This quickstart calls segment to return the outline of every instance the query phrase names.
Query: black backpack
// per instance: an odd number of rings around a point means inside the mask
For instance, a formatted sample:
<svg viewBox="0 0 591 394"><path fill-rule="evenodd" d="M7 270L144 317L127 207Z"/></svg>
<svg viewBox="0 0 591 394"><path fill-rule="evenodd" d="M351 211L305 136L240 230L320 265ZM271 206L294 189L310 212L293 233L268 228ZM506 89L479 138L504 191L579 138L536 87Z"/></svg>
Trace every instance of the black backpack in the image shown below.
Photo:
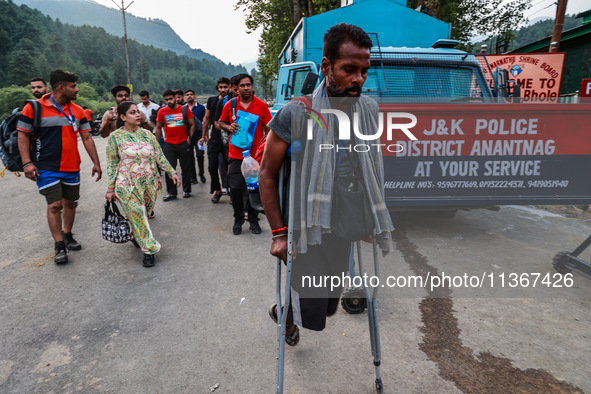
<svg viewBox="0 0 591 394"><path fill-rule="evenodd" d="M195 124L195 129L192 137L189 143L193 146L197 145L198 142L201 137L202 133L202 122L194 116L193 117ZM187 130L187 134L188 132L189 134L190 126L187 119L188 104L184 104L182 107L183 120Z"/></svg>
<svg viewBox="0 0 591 394"><path fill-rule="evenodd" d="M6 169L13 172L19 172L23 171L22 162L18 146L18 131L16 127L22 112L19 108L15 108L10 116L4 119L0 125L0 158ZM34 142L36 138L36 132L40 127L42 111L41 104L36 100L25 100L25 106L27 103L31 104L33 111L33 131L30 137L30 156L32 161L36 162L36 147Z"/></svg>

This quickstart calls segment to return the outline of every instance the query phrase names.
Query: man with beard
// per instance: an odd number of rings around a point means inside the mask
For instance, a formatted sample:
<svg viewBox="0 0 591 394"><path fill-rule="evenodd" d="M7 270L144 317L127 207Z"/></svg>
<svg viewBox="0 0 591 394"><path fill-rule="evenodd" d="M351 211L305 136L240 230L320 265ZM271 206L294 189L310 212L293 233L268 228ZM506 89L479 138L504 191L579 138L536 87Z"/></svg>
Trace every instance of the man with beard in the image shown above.
<svg viewBox="0 0 591 394"><path fill-rule="evenodd" d="M193 115L191 111L187 111L186 116L186 120L183 115L182 106L178 104L175 99L175 92L171 90L166 90L162 95L166 102L167 106L158 111L155 135L158 142L162 134L162 128L164 127L165 135L163 151L167 159L174 169L175 169L179 160L182 173L182 185L184 193L183 198L187 198L191 197L190 167L191 160L190 141L195 129L195 124ZM162 199L166 202L177 199L177 187L171 178L166 175L167 191L168 194ZM190 127L185 127L187 122Z"/></svg>
<svg viewBox="0 0 591 394"><path fill-rule="evenodd" d="M33 95L36 99L40 99L41 97L49 92L49 90L44 79L40 77L36 77L32 79L31 78L30 85L31 91Z"/></svg>
<svg viewBox="0 0 591 394"><path fill-rule="evenodd" d="M245 210L247 211L250 229L253 234L261 234L261 229L258 223L258 211L253 208L248 200L248 194L245 179L241 171L241 165L244 157L243 150L232 144L233 135L240 129L232 110L232 101L236 99L235 112L242 111L255 115L258 119L252 143L250 149L256 150L261 140L268 129L267 125L271 119L271 114L266 104L260 99L254 96L252 89L253 78L247 74L238 74L235 79L238 89L238 97L229 101L224 105L219 122L220 128L231 134L228 146L229 163L228 168L228 179L230 190L230 195L234 212L233 234L238 235L242 232Z"/></svg>
<svg viewBox="0 0 591 394"><path fill-rule="evenodd" d="M178 89L174 91L175 96L175 100L178 105L185 105L186 101L185 103L184 93L182 89Z"/></svg>
<svg viewBox="0 0 591 394"><path fill-rule="evenodd" d="M342 192L334 186L350 182L364 190L356 209L368 208L367 233L361 239L371 240L371 229L375 229L376 240L384 252L390 249L390 231L394 229L385 204L383 188L383 168L381 154L375 146L371 151L358 152L350 145L362 142L350 129L351 139L339 140L339 119L328 113L322 113L324 123L313 126L312 138L307 138L307 113L320 114L323 109L339 110L353 120L353 111L358 114L360 134L375 135L378 127L378 107L375 101L361 93L370 65L371 38L361 29L352 25L341 23L330 28L325 34L321 70L325 78L311 97L305 100L293 100L280 109L271 122L259 175L259 184L262 202L273 234L270 254L286 261L288 252L287 233L293 231L294 250L289 250L298 258L293 260L291 287L292 299L288 311L285 341L288 345L295 346L299 340L299 326L318 331L325 329L326 317L336 313L342 288L333 289L305 287L302 281L303 276L342 276L348 269L351 241L339 232L337 224L348 212L332 211ZM292 141L300 141L303 149L297 155L296 178L295 192L288 200L297 207L293 230L287 228L287 221L280 209L277 175ZM277 305L272 305L268 313L277 322ZM340 149L317 149L326 144Z"/></svg>
<svg viewBox="0 0 591 394"><path fill-rule="evenodd" d="M104 113L99 131L100 135L104 138L108 137L111 132L122 126L122 122L119 118L117 112L117 106L125 101L130 101L130 97L131 91L129 87L124 85L116 85L110 90L116 102L116 106L108 110ZM153 132L153 126L148 121L145 115L141 112L141 122L140 127Z"/></svg>
<svg viewBox="0 0 591 394"><path fill-rule="evenodd" d="M217 80L216 88L218 95L209 97L207 103L203 123L203 135L200 141L207 144L208 166L208 170L211 178L210 193L214 195L211 200L214 203L218 203L223 193L222 187L227 187L227 178L226 157L221 137L221 130L214 125L219 120L215 116L216 109L219 101L227 95L229 87L229 82L228 78L222 77ZM211 128L211 136L209 133Z"/></svg>

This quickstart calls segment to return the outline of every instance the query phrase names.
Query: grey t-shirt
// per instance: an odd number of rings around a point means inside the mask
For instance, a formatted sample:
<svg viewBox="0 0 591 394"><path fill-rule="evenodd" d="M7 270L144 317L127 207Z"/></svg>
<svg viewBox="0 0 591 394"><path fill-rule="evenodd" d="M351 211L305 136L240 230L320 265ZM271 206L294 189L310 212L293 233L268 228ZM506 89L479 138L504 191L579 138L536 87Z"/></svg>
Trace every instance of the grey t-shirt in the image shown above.
<svg viewBox="0 0 591 394"><path fill-rule="evenodd" d="M295 112L294 120L299 118L300 116L303 117L304 109L297 101L293 100L283 106L273 117L268 126L275 134L287 143L291 145L291 129L296 126L292 124L292 112Z"/></svg>
<svg viewBox="0 0 591 394"><path fill-rule="evenodd" d="M276 135L289 144L291 144L292 136L292 129L297 127L300 131L300 135L304 136L306 132L305 128L306 122L304 115L305 108L300 102L293 100L283 106L274 116L268 126ZM351 145L351 141L343 141L337 152L340 151L342 154L337 153L336 158L341 161L338 165L337 173L339 177L351 177L354 173L352 159L356 161L350 156L358 154L351 148L351 152L342 148Z"/></svg>

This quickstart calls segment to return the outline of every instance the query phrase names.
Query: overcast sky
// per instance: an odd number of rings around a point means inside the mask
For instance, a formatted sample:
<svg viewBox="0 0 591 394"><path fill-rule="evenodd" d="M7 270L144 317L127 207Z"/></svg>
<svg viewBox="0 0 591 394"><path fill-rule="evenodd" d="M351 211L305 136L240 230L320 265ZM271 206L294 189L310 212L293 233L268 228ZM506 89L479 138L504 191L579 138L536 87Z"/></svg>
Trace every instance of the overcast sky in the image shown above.
<svg viewBox="0 0 591 394"><path fill-rule="evenodd" d="M258 54L258 43L260 32L246 34L246 29L243 12L234 10L235 0L136 0L127 11L136 16L162 19L170 25L183 40L193 48L197 48L216 56L226 62L236 64L256 61ZM556 11L555 0L531 0L532 7L526 14L530 20L543 16L554 17ZM567 14L575 14L591 8L591 2L587 0L568 0ZM94 0L99 3L114 8L113 0ZM124 0L124 4L129 5L132 0ZM122 0L115 0L119 5Z"/></svg>

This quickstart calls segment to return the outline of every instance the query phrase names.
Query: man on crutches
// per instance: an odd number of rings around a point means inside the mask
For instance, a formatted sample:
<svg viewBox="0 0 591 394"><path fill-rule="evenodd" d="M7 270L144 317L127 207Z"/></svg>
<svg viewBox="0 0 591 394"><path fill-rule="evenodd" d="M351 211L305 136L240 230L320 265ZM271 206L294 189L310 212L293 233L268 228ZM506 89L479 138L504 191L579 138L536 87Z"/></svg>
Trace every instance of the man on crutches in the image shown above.
<svg viewBox="0 0 591 394"><path fill-rule="evenodd" d="M318 286L320 279L328 277L343 277L348 268L351 242L370 239L375 230L375 240L384 253L390 250L390 232L393 226L384 201L382 156L379 144L381 132L377 102L361 93L370 65L371 38L361 29L352 25L341 23L330 28L325 35L321 71L325 78L311 96L292 100L279 111L268 125L271 130L268 135L259 176L261 198L272 232L271 254L286 262L290 253L293 258L291 285L291 301L286 311L285 343L294 347L299 341L299 326L318 331L325 329L326 317L336 313L343 285L333 286L335 281ZM294 164L289 204L294 216L289 220L294 224L289 228L281 205L278 187L278 174L291 145L294 156L290 162ZM281 306L273 305L268 312L277 323ZM293 239L293 248L288 251L288 242Z"/></svg>

